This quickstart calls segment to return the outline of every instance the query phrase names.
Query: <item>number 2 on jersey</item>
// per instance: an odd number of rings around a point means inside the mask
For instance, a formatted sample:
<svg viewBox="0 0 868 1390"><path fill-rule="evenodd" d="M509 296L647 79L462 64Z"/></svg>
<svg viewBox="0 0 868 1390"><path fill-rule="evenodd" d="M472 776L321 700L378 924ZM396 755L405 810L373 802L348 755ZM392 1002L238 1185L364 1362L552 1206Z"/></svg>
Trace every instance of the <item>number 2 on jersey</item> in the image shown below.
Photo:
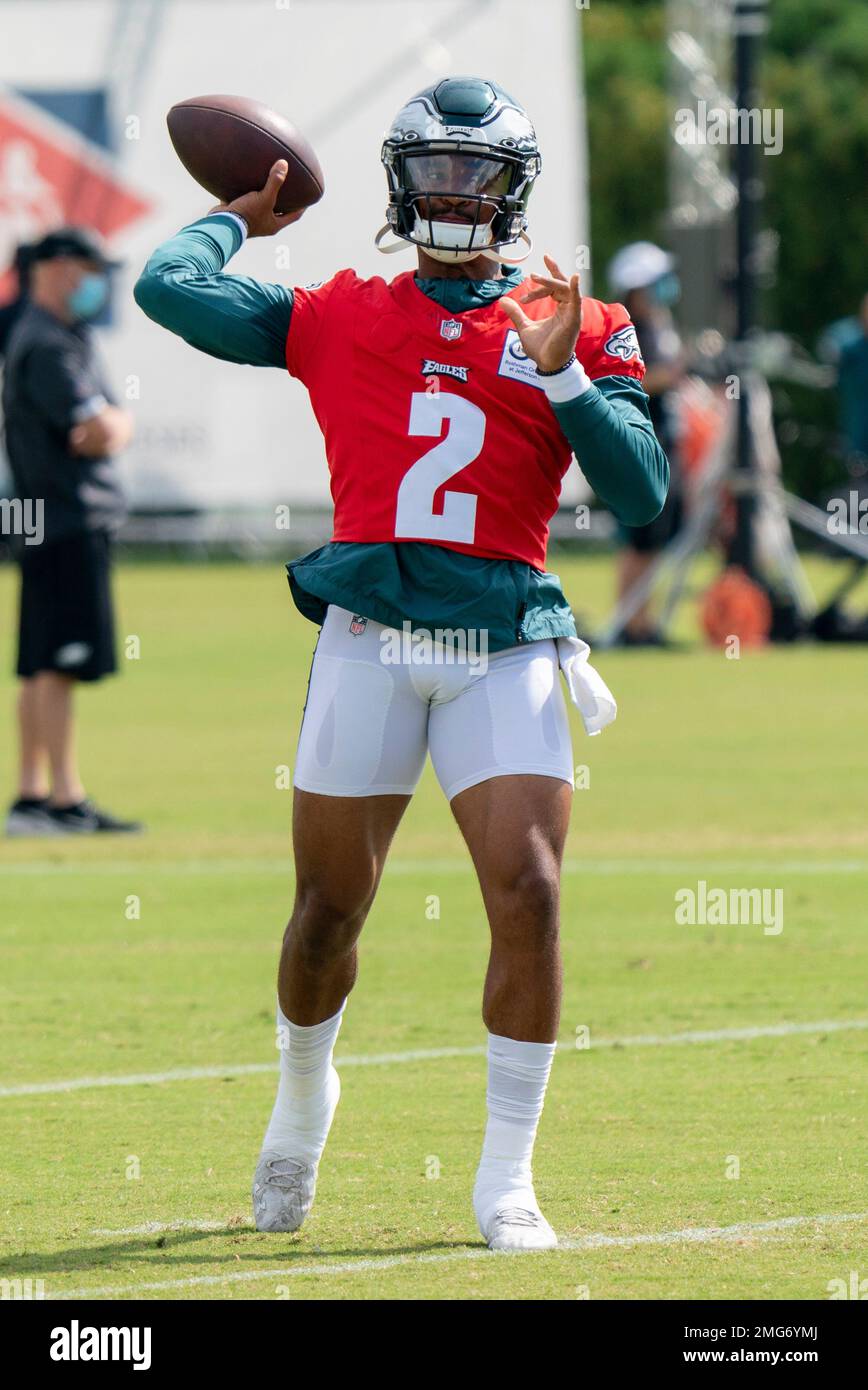
<svg viewBox="0 0 868 1390"><path fill-rule="evenodd" d="M472 544L475 537L477 498L475 494L453 491L445 491L442 514L434 514L433 507L435 493L445 482L477 458L483 447L486 424L485 414L478 406L460 396L441 391L433 394L419 392L412 395L409 428L409 435L440 435L444 420L450 421L447 436L418 459L406 473L398 489L395 536Z"/></svg>

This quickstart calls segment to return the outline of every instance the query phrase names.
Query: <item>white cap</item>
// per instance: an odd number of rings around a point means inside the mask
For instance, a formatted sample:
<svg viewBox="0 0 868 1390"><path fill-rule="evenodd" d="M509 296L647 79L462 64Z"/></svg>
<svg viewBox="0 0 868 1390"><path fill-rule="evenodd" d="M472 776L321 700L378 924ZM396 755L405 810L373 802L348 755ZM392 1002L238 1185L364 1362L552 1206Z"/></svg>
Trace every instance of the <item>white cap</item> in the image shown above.
<svg viewBox="0 0 868 1390"><path fill-rule="evenodd" d="M671 271L675 264L675 258L651 242L636 242L623 247L612 259L608 267L607 276L611 289L616 293L622 294L633 290L646 288Z"/></svg>

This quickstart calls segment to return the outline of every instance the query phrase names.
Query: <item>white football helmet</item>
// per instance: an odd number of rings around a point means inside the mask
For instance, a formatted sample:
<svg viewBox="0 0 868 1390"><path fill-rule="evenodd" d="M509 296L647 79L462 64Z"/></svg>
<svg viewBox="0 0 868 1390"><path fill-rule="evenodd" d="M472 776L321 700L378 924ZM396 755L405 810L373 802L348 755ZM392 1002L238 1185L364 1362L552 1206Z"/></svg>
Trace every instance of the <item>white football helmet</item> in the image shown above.
<svg viewBox="0 0 868 1390"><path fill-rule="evenodd" d="M483 252L508 265L520 263L530 253L526 209L531 188L542 166L533 125L523 108L495 83L475 77L446 78L416 94L397 114L386 136L381 153L389 184L388 221L374 240L379 249L388 253L402 249L404 242L420 246L434 259L453 263L471 260ZM528 245L524 255L508 258L498 250L521 239ZM380 243L390 229L402 240L384 246Z"/></svg>

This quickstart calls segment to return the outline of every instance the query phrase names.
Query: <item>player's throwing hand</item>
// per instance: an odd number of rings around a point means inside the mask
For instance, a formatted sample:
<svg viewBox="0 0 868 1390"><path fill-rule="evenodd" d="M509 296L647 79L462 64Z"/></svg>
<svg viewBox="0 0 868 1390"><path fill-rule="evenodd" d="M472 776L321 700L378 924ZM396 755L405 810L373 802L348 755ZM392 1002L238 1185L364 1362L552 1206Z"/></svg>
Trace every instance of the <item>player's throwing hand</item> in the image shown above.
<svg viewBox="0 0 868 1390"><path fill-rule="evenodd" d="M551 255L545 255L544 259L550 275L531 274L538 287L522 297L520 302L505 295L499 302L518 333L522 348L543 372L554 372L566 365L574 352L582 321L582 303L579 274L573 274L568 281ZM532 320L526 315L519 305L550 296L557 305L555 313L544 319Z"/></svg>
<svg viewBox="0 0 868 1390"><path fill-rule="evenodd" d="M211 212L230 211L243 218L248 227L248 235L252 237L273 235L297 220L303 215L304 208L284 214L276 213L274 209L279 192L288 172L288 162L280 159L272 167L264 187L260 190L245 194L228 204L220 204L210 210Z"/></svg>

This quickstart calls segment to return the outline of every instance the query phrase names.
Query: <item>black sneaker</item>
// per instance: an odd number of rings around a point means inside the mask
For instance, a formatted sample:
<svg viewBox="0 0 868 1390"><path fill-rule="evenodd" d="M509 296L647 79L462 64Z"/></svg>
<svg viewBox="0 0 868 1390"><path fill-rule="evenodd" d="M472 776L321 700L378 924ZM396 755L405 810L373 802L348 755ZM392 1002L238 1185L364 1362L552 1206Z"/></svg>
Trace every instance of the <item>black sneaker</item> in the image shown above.
<svg viewBox="0 0 868 1390"><path fill-rule="evenodd" d="M48 799L20 798L9 807L5 827L5 834L9 837L37 837L55 835L60 833L49 812Z"/></svg>
<svg viewBox="0 0 868 1390"><path fill-rule="evenodd" d="M48 814L60 833L76 834L109 833L140 833L144 828L141 822L123 821L100 809L89 798L69 807L51 807Z"/></svg>

